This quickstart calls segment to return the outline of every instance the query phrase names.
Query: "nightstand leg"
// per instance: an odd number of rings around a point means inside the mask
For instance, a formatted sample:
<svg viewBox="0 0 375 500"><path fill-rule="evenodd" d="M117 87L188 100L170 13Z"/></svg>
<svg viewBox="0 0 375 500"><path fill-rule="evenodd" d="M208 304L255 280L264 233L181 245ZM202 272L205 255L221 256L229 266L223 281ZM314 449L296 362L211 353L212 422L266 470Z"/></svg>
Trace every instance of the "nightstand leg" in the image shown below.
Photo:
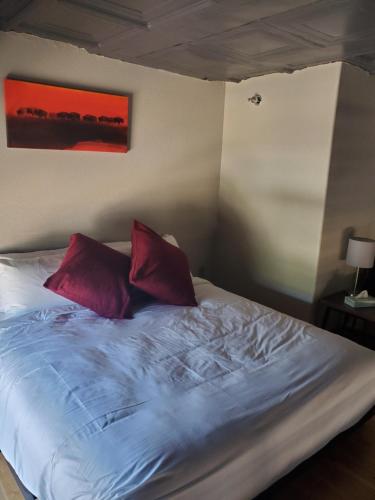
<svg viewBox="0 0 375 500"><path fill-rule="evenodd" d="M325 329L326 329L326 325L328 321L331 309L329 306L326 306L326 307L323 318L322 323L322 328Z"/></svg>
<svg viewBox="0 0 375 500"><path fill-rule="evenodd" d="M348 316L346 313L341 313L341 319L340 323L338 327L337 333L344 334L345 337L346 335L346 328Z"/></svg>
<svg viewBox="0 0 375 500"><path fill-rule="evenodd" d="M365 334L367 329L368 323L364 318L363 323L363 333Z"/></svg>

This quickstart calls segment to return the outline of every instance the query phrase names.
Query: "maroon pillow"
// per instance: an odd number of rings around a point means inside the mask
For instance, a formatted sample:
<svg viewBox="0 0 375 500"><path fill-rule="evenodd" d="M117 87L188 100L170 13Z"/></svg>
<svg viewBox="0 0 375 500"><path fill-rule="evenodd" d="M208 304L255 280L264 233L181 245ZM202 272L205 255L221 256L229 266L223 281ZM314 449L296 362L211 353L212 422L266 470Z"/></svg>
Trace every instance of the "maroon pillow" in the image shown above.
<svg viewBox="0 0 375 500"><path fill-rule="evenodd" d="M129 278L130 282L136 287L157 299L172 305L197 306L187 258L185 254L178 248L167 242L160 236L152 230L138 221L134 221L132 231L132 260Z"/></svg>
<svg viewBox="0 0 375 500"><path fill-rule="evenodd" d="M71 235L69 247L59 269L45 281L44 287L64 297L92 310L101 316L109 318L131 318L131 310L130 287L128 278L131 261L129 257L84 235L79 233Z"/></svg>

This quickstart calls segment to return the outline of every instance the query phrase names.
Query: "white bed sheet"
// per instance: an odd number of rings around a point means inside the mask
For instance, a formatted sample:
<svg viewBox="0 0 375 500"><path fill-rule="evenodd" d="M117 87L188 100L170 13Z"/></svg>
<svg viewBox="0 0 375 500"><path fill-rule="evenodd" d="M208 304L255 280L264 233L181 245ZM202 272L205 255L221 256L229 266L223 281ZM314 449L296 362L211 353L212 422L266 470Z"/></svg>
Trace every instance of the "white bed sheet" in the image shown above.
<svg viewBox="0 0 375 500"><path fill-rule="evenodd" d="M199 309L152 304L139 311L133 320L111 320L100 318L86 309L56 308L37 312L0 322L0 448L27 488L42 500L83 500L152 499L157 498L231 500L252 498L363 416L375 404L375 353L334 335L222 290L203 280L194 278Z"/></svg>

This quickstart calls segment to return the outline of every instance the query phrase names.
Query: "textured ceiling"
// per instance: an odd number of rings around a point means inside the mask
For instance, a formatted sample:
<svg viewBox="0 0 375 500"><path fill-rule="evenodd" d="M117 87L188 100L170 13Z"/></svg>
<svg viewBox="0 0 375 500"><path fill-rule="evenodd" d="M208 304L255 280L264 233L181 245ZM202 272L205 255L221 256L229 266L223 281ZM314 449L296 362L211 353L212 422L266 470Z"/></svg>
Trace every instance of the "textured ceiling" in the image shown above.
<svg viewBox="0 0 375 500"><path fill-rule="evenodd" d="M258 75L276 72L289 72L307 66L339 60L347 61L375 74L375 0L93 0L0 0L0 29L30 33L46 38L68 42L94 53L142 65L211 80L228 80L237 81Z"/></svg>

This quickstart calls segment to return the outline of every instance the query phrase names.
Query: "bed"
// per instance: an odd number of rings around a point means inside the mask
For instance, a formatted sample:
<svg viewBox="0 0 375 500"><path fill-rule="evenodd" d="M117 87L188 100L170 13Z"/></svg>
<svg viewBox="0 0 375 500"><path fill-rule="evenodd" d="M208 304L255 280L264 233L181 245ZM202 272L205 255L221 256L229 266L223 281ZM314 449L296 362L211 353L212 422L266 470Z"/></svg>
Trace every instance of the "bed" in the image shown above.
<svg viewBox="0 0 375 500"><path fill-rule="evenodd" d="M182 307L153 303L140 307L132 320L108 320L78 306L51 307L0 321L0 449L27 489L41 500L192 499L238 500L252 498L325 445L332 438L358 421L375 404L375 353L340 337L225 291L200 278L193 278L199 308Z"/></svg>

